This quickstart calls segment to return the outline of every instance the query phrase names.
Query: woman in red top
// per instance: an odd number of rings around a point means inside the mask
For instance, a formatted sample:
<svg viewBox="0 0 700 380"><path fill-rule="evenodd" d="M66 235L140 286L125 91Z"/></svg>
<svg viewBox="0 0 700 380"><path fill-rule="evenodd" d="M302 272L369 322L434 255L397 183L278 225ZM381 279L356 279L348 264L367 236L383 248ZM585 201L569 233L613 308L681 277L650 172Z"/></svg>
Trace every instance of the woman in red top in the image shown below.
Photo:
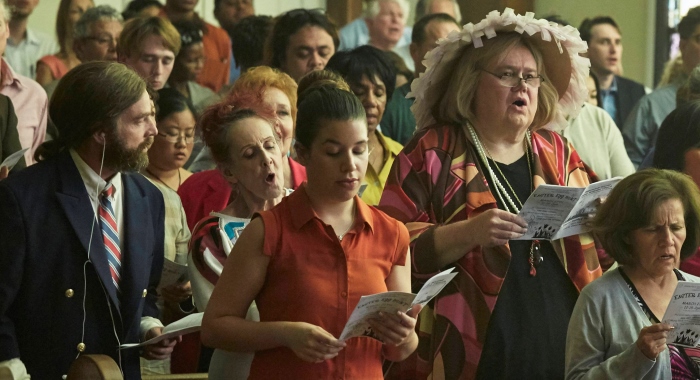
<svg viewBox="0 0 700 380"><path fill-rule="evenodd" d="M255 212L270 209L279 202L284 194L282 168L282 157L274 129L274 112L272 107L250 107L261 103L262 94L249 93L247 97L231 97L209 108L202 118L201 122L203 137L211 151L223 176L236 196L226 207L200 220L192 231L188 264L194 304L200 311L204 311L226 260L240 233ZM209 378L214 379L246 379L253 354L229 353L218 350L211 357L209 364ZM258 320L257 311L253 304L248 317L252 320Z"/></svg>
<svg viewBox="0 0 700 380"><path fill-rule="evenodd" d="M256 379L281 378L329 378L382 379L382 359L401 361L417 348L417 337L414 331L417 306L408 313L380 314L371 323L372 331L382 342L367 338L337 339L361 296L388 291L410 291L410 274L407 230L402 224L361 201L357 194L368 164L368 131L363 106L338 75L321 71L310 74L301 81L296 147L299 159L307 168L308 181L273 209L256 215L238 240L231 253L208 305L203 322L202 339L206 345L231 351L256 351L249 378ZM257 304L261 322L251 322L244 319L249 305L254 299Z"/></svg>

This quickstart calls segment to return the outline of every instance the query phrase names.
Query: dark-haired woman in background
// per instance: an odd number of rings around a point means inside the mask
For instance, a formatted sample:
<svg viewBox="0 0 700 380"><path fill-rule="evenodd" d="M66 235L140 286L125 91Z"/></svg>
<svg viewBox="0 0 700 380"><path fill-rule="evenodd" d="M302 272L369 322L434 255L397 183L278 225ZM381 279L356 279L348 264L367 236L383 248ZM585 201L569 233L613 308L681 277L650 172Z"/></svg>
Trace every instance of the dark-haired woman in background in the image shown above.
<svg viewBox="0 0 700 380"><path fill-rule="evenodd" d="M328 61L338 49L339 40L336 26L326 15L316 10L296 9L285 13L275 19L273 27L265 47L264 60L268 66L279 69L291 76L297 82L306 74L313 70L322 70Z"/></svg>
<svg viewBox="0 0 700 380"><path fill-rule="evenodd" d="M669 169L687 174L700 186L700 102L693 101L681 105L669 114L663 122L658 132L653 159L653 167L660 169ZM681 262L679 269L700 277L700 255L696 254Z"/></svg>
<svg viewBox="0 0 700 380"><path fill-rule="evenodd" d="M368 133L364 108L342 80L331 72L320 71L309 75L300 82L300 96L295 148L299 158L307 169L308 181L271 210L256 214L233 248L204 316L202 338L206 345L233 351L255 351L250 379L290 378L330 378L383 379L382 358L396 361L405 359L417 347L417 337L414 330L416 307L409 314L381 315L372 323L373 330L385 343L370 338L355 338L342 342L337 339L361 296L392 290L410 292L410 266L408 232L402 224L367 205L357 196L368 162ZM248 307L254 299L257 304L261 322L255 323L244 320Z"/></svg>
<svg viewBox="0 0 700 380"><path fill-rule="evenodd" d="M182 167L191 155L195 132L195 121L193 112L187 100L174 89L165 88L158 91L159 97L157 103L156 121L158 130L152 145L148 150L149 164L141 173L148 178L160 189L164 196L166 207L166 231L165 256L168 260L185 265L188 251L187 245L190 238L190 234L180 199L176 192L180 184L193 174ZM166 287L161 292L167 306L174 306L171 311L177 310L178 304L188 298L191 294L190 284L186 283L179 286ZM175 317L166 322L178 319Z"/></svg>
<svg viewBox="0 0 700 380"><path fill-rule="evenodd" d="M151 147L148 152L149 158L149 164L142 174L151 179L159 185L164 186L174 191L178 190L180 185L193 174L183 167L191 155L195 136L195 115L191 105L185 97L173 88L166 88L158 91L159 97L156 106L156 119L158 132Z"/></svg>
<svg viewBox="0 0 700 380"><path fill-rule="evenodd" d="M164 256L168 260L184 266L187 262L188 244L191 236L181 201L176 192L180 184L191 175L183 166L192 153L195 123L193 112L186 98L174 89L165 88L158 91L158 99L156 103L156 120L158 132L148 152L148 166L140 172L153 183L162 193L165 204L165 229ZM166 325L183 317L195 310L190 300L192 293L190 281L179 284L170 284L159 289L159 298L158 303L161 313L161 319ZM141 359L142 374L170 374L170 359L151 361Z"/></svg>
<svg viewBox="0 0 700 380"><path fill-rule="evenodd" d="M696 185L686 176L670 170L647 169L636 173L624 179L614 188L598 211L592 223L594 230L606 253L614 257L620 266L608 272L582 289L571 316L566 339L566 380L601 379L661 379L688 380L700 378L698 349L685 349L667 342L667 333L674 327L661 321L679 281L700 282L700 278L681 272L677 268L682 259L694 254L700 241L700 193Z"/></svg>
<svg viewBox="0 0 700 380"><path fill-rule="evenodd" d="M587 102L592 105L598 107L603 108L600 106L602 102L600 98L600 91L599 93L600 88L599 83L597 79L594 74L590 73L586 80L586 84L589 92L589 98Z"/></svg>
<svg viewBox="0 0 700 380"><path fill-rule="evenodd" d="M675 170L690 175L696 184L700 184L700 102L696 101L681 106L673 111L664 121L657 135L656 146L653 163L655 168Z"/></svg>
<svg viewBox="0 0 700 380"><path fill-rule="evenodd" d="M326 68L339 73L348 83L353 92L361 101L367 117L369 162L365 179L367 186L360 195L363 201L370 205L377 205L380 199L393 162L404 146L382 134L379 127L386 107L387 100L391 98L395 88L396 72L393 64L384 51L368 45L364 45L349 51L338 52L329 61Z"/></svg>

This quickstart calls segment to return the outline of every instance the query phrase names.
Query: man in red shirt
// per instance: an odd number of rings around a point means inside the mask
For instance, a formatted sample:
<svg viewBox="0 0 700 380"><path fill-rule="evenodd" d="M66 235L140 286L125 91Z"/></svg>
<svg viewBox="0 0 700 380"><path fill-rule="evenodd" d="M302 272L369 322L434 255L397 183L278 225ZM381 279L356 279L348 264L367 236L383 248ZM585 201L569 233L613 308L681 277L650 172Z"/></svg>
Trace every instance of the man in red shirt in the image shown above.
<svg viewBox="0 0 700 380"><path fill-rule="evenodd" d="M196 82L217 92L225 85L228 84L230 76L231 43L228 34L222 29L206 22L200 18L194 10L199 0L166 0L165 6L161 15L168 18L173 22L183 20L200 20L203 26L203 35L204 53L206 58L202 72Z"/></svg>

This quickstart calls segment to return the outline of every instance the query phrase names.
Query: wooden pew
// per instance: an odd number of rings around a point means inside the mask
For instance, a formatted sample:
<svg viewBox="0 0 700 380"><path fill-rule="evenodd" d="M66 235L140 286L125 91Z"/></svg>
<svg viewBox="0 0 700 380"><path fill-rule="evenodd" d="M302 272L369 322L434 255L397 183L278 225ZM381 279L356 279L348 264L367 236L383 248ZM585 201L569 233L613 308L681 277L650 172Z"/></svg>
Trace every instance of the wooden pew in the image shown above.
<svg viewBox="0 0 700 380"><path fill-rule="evenodd" d="M67 374L67 380L79 380L83 379L106 380L123 380L121 372L115 361L110 357L106 355L82 355L72 363Z"/></svg>
<svg viewBox="0 0 700 380"><path fill-rule="evenodd" d="M86 379L95 380L124 380L120 370L117 364L111 357L104 355L83 355L76 359L72 364L67 375L67 380L82 380ZM208 379L207 373L195 373L193 374L148 375L142 377L143 380L195 380Z"/></svg>

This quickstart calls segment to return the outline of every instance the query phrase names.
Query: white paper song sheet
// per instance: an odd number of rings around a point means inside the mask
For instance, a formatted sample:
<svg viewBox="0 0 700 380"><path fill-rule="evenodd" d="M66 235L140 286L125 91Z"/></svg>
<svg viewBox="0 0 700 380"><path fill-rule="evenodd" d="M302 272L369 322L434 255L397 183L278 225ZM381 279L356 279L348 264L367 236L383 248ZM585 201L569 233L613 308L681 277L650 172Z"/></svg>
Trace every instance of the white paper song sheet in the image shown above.
<svg viewBox="0 0 700 380"><path fill-rule="evenodd" d="M661 322L668 323L676 328L668 332L667 343L672 344L689 347L696 347L700 346L700 283L679 281Z"/></svg>
<svg viewBox="0 0 700 380"><path fill-rule="evenodd" d="M12 170L13 168L19 161L23 156L24 154L29 148L24 148L14 153L7 157L6 158L0 165L0 167L4 167L3 166L8 168L8 170Z"/></svg>
<svg viewBox="0 0 700 380"><path fill-rule="evenodd" d="M528 224L527 232L523 236L513 240L533 240L537 239L554 240L586 232L591 229L586 224L589 214L595 214L597 207L598 199L605 198L622 177L617 177L594 183L585 188L580 188L551 185L539 185L526 201L518 215L525 219Z"/></svg>
<svg viewBox="0 0 700 380"><path fill-rule="evenodd" d="M189 281L188 266L185 264L179 264L170 260L166 258L164 259L163 268L161 275L161 279L157 289L158 293L164 287L174 284L180 284L185 283Z"/></svg>
<svg viewBox="0 0 700 380"><path fill-rule="evenodd" d="M144 342L137 344L122 344L119 349L125 349L144 346L156 343L166 339L170 339L179 336L198 331L201 329L202 320L204 312L189 315L164 327L161 335Z"/></svg>
<svg viewBox="0 0 700 380"><path fill-rule="evenodd" d="M452 272L455 268L451 268L436 275L427 281L417 295L416 294L392 291L362 297L350 316L348 321L339 339L342 341L355 337L369 337L377 339L372 330L368 320L377 316L379 312L394 314L399 311L406 311L411 309L415 305L420 304L424 306L442 290L457 274Z"/></svg>

